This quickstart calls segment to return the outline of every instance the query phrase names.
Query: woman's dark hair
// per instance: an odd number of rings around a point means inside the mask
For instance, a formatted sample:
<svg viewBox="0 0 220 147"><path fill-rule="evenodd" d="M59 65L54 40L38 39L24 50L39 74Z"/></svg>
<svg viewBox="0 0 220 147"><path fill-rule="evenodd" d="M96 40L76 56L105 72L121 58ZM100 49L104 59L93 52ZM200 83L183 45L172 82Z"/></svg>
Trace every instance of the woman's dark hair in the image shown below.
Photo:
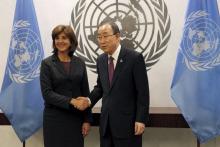
<svg viewBox="0 0 220 147"><path fill-rule="evenodd" d="M71 57L73 56L73 54L75 51L78 45L78 42L74 32L72 28L70 27L72 26L63 25L59 25L55 27L52 32L53 48L53 52L56 56L58 51L58 50L55 45L55 40L58 35L62 33L63 33L67 36L70 41L71 45L70 46L68 55Z"/></svg>

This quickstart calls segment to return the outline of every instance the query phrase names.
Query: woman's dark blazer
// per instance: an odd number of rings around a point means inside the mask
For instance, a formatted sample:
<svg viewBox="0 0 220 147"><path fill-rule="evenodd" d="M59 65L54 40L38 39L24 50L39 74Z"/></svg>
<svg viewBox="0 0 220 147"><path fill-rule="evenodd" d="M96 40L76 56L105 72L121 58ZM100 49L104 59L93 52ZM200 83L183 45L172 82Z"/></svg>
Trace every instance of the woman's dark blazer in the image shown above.
<svg viewBox="0 0 220 147"><path fill-rule="evenodd" d="M72 106L70 104L70 100L79 96L88 96L89 92L89 88L85 63L78 57L75 56L71 57L70 68L69 74L66 73L62 64L59 59L56 55L51 55L53 56L48 57L42 61L41 68L40 78L41 88L42 94L45 101L45 110L46 108L50 108L57 109L63 111L68 111L68 113L72 113L76 115L80 115L84 117L84 121L89 122L91 121L91 111L89 110L82 112L76 109Z"/></svg>

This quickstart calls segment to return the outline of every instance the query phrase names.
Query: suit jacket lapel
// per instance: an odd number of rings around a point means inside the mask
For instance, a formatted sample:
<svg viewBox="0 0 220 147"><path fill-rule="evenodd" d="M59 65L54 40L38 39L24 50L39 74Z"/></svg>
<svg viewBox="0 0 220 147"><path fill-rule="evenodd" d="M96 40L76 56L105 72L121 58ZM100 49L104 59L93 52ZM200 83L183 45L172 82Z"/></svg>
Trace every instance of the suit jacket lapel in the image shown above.
<svg viewBox="0 0 220 147"><path fill-rule="evenodd" d="M103 57L101 62L103 62L99 65L101 65L99 71L100 69L100 73L102 74L104 75L102 75L104 80L102 81L105 83L103 83L106 87L108 90L110 87L110 83L108 79L109 79L108 72L108 56L106 53Z"/></svg>
<svg viewBox="0 0 220 147"><path fill-rule="evenodd" d="M74 60L74 56L71 57L70 66L69 72L68 76L70 80L72 75L73 77L75 71L76 73L77 71L78 70L74 68L77 68L77 62L78 61Z"/></svg>
<svg viewBox="0 0 220 147"><path fill-rule="evenodd" d="M66 73L62 64L59 59L56 55L53 55L53 61L55 65L54 67L56 67L60 72L66 76L67 76L67 73Z"/></svg>
<svg viewBox="0 0 220 147"><path fill-rule="evenodd" d="M113 86L117 80L118 77L121 71L121 69L122 69L125 62L124 57L126 54L125 55L125 51L122 47L121 50L122 51L120 51L116 66L113 77L112 82L111 88L112 86L113 88Z"/></svg>

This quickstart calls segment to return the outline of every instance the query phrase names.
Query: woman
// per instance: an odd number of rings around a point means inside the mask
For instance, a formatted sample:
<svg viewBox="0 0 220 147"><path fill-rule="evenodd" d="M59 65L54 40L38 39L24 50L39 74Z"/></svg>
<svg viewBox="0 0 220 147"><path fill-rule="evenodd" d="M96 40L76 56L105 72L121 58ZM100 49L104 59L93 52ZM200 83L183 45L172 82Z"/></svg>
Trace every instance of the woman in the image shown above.
<svg viewBox="0 0 220 147"><path fill-rule="evenodd" d="M54 28L52 32L53 46L53 55L43 60L41 66L40 80L41 84L41 89L43 97L45 101L45 105L43 123L43 127L44 143L45 147L84 147L84 141L83 137L87 135L90 129L91 113L89 109L84 111L80 111L74 108L74 100L79 96L87 96L89 93L89 89L86 68L84 62L79 58L73 55L74 52L78 45L77 39L73 31L70 26L59 25Z"/></svg>

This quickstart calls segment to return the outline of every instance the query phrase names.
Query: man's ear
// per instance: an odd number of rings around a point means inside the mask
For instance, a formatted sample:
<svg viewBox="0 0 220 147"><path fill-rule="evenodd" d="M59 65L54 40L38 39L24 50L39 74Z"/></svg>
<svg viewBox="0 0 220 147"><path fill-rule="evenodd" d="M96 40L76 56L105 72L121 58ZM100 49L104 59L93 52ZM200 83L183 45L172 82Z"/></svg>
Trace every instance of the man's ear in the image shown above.
<svg viewBox="0 0 220 147"><path fill-rule="evenodd" d="M115 36L118 38L120 38L120 33L116 33Z"/></svg>

